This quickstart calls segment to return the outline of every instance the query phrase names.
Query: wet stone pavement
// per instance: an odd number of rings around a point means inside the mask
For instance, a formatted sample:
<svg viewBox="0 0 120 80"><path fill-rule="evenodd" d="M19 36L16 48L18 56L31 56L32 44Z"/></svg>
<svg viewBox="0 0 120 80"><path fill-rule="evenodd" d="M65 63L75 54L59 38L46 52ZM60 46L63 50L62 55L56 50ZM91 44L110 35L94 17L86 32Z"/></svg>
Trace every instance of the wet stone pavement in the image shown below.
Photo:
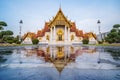
<svg viewBox="0 0 120 80"><path fill-rule="evenodd" d="M0 80L120 80L120 47L106 47L86 46L20 46L17 47L0 47Z"/></svg>

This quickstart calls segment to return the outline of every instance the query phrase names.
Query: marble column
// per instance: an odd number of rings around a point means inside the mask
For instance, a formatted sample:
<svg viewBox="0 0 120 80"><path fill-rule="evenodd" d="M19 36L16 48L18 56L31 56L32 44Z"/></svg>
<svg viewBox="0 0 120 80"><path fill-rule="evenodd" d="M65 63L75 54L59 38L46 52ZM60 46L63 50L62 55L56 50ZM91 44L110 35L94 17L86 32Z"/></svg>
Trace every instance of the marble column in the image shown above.
<svg viewBox="0 0 120 80"><path fill-rule="evenodd" d="M52 43L52 27L50 28L51 30L51 34L50 32L51 36L50 38L51 40Z"/></svg>
<svg viewBox="0 0 120 80"><path fill-rule="evenodd" d="M70 41L70 28L68 28L68 41Z"/></svg>
<svg viewBox="0 0 120 80"><path fill-rule="evenodd" d="M65 30L64 39L66 43L66 37L67 39L66 32L66 25L65 28Z"/></svg>
<svg viewBox="0 0 120 80"><path fill-rule="evenodd" d="M56 26L55 28L55 42L56 40Z"/></svg>
<svg viewBox="0 0 120 80"><path fill-rule="evenodd" d="M53 36L54 40L54 42L56 37L55 34L55 25L54 28L54 38Z"/></svg>
<svg viewBox="0 0 120 80"><path fill-rule="evenodd" d="M54 39L54 28L52 26L52 42Z"/></svg>
<svg viewBox="0 0 120 80"><path fill-rule="evenodd" d="M52 47L50 47L50 56L52 59Z"/></svg>
<svg viewBox="0 0 120 80"><path fill-rule="evenodd" d="M66 26L66 41L68 41L68 31L67 33L68 29Z"/></svg>

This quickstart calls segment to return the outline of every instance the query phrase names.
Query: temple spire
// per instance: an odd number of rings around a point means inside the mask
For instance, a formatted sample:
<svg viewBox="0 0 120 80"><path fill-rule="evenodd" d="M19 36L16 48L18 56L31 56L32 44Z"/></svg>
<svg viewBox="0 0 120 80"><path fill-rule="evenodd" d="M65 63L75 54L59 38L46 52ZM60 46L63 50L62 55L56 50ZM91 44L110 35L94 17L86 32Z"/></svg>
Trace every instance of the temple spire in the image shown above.
<svg viewBox="0 0 120 80"><path fill-rule="evenodd" d="M59 10L61 10L61 0L58 1L60 1Z"/></svg>
<svg viewBox="0 0 120 80"><path fill-rule="evenodd" d="M61 4L60 2L59 10L61 10Z"/></svg>
<svg viewBox="0 0 120 80"><path fill-rule="evenodd" d="M61 8L61 2L60 4L60 10Z"/></svg>

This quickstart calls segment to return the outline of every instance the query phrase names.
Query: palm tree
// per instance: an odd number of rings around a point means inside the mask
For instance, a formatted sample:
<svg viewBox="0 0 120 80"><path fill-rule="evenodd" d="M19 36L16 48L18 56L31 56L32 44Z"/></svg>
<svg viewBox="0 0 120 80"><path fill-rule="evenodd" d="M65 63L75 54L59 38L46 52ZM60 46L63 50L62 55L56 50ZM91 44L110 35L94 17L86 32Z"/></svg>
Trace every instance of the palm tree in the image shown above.
<svg viewBox="0 0 120 80"><path fill-rule="evenodd" d="M5 29L2 27L7 26L7 23L6 22L0 21L0 30L1 30Z"/></svg>

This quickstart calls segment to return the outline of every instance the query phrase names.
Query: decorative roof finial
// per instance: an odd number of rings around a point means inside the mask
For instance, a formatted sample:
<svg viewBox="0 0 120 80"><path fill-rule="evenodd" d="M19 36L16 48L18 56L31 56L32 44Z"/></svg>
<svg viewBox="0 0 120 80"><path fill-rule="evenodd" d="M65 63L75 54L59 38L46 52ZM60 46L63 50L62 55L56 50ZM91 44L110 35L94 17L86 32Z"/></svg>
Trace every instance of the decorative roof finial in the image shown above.
<svg viewBox="0 0 120 80"><path fill-rule="evenodd" d="M60 3L59 10L61 10L61 0Z"/></svg>
<svg viewBox="0 0 120 80"><path fill-rule="evenodd" d="M59 10L61 10L61 5L60 3Z"/></svg>

